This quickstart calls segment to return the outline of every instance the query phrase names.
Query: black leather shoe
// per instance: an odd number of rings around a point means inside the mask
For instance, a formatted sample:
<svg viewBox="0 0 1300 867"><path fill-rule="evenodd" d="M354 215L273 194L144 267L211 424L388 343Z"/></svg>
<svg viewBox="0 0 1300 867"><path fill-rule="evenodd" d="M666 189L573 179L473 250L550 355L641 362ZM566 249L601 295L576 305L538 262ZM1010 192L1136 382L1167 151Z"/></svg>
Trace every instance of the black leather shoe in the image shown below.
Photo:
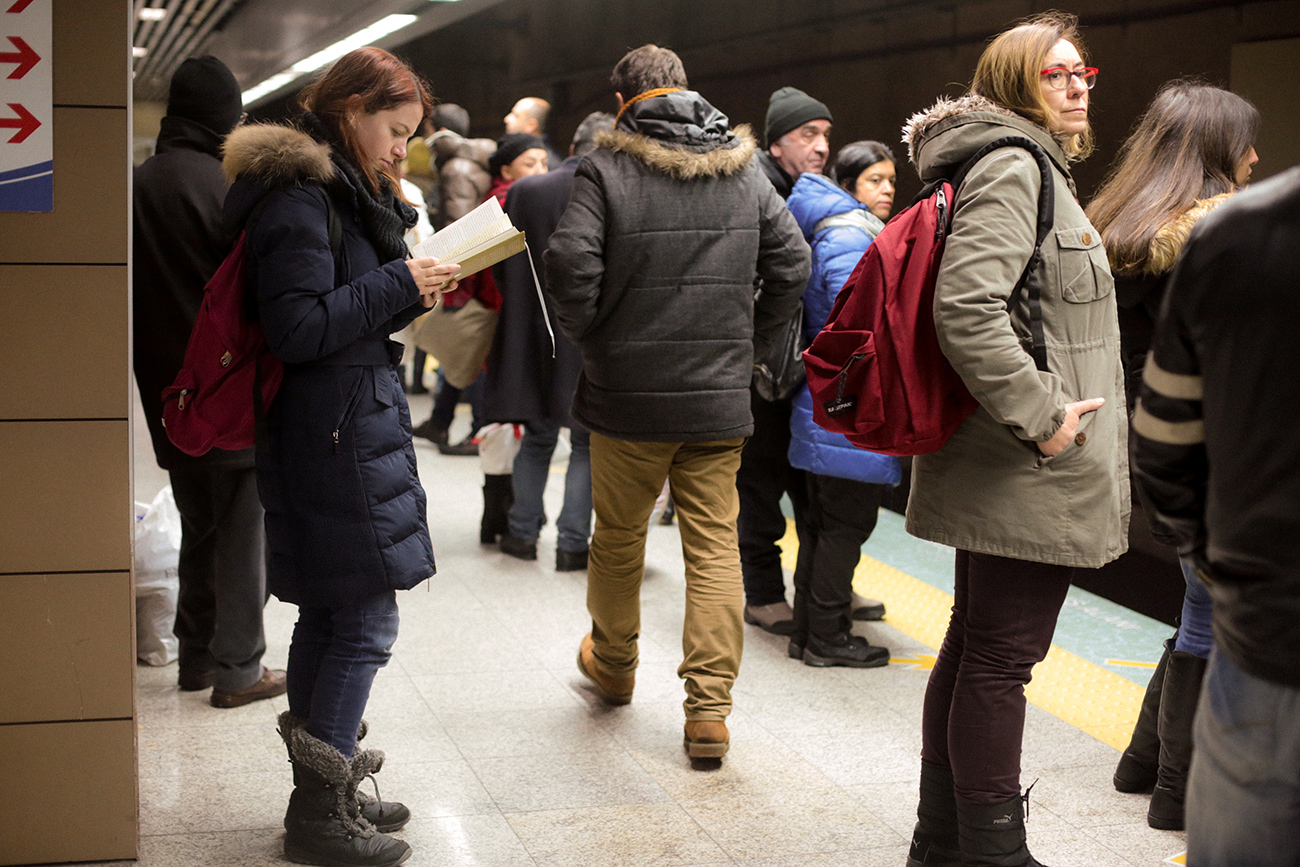
<svg viewBox="0 0 1300 867"><path fill-rule="evenodd" d="M852 619L856 621L878 621L883 619L885 615L885 606L883 602L857 595L859 594L852 593L851 613Z"/></svg>
<svg viewBox="0 0 1300 867"><path fill-rule="evenodd" d="M438 449L441 455L456 456L475 456L479 454L479 444L473 441L472 433L459 443L455 444L448 444L446 440L438 444Z"/></svg>
<svg viewBox="0 0 1300 867"><path fill-rule="evenodd" d="M448 440L448 429L437 426L432 417L414 428L412 432L414 436L418 436L427 439L436 445L440 447L447 444Z"/></svg>
<svg viewBox="0 0 1300 867"><path fill-rule="evenodd" d="M585 570L588 566L588 550L572 551L557 549L556 554L556 571L564 572Z"/></svg>
<svg viewBox="0 0 1300 867"><path fill-rule="evenodd" d="M868 668L884 666L888 663L890 654L887 648L870 645L864 637L848 634L843 634L828 642L810 636L804 649L803 658L805 665L820 667L840 666L855 668Z"/></svg>
<svg viewBox="0 0 1300 867"><path fill-rule="evenodd" d="M213 687L213 672L209 670L203 670L181 669L178 674L178 686L181 691L200 691Z"/></svg>
<svg viewBox="0 0 1300 867"><path fill-rule="evenodd" d="M804 653L804 644L802 639L791 638L788 643L787 648L787 656L792 659L802 660Z"/></svg>
<svg viewBox="0 0 1300 867"><path fill-rule="evenodd" d="M508 533L500 536L499 543L500 549L503 553L521 560L532 561L537 560L537 545L535 540L530 541L514 537Z"/></svg>

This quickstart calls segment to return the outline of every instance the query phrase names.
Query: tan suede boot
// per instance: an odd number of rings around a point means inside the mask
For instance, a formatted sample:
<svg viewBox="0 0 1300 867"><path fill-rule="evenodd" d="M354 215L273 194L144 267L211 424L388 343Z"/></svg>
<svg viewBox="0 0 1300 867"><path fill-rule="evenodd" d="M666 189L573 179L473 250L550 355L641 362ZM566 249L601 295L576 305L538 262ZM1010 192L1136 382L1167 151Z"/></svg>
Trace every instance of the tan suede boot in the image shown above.
<svg viewBox="0 0 1300 867"><path fill-rule="evenodd" d="M614 676L604 673L594 655L594 642L590 633L582 638L577 657L577 663L579 670L593 685L600 698L608 704L617 705L625 705L631 702L635 683L635 675Z"/></svg>

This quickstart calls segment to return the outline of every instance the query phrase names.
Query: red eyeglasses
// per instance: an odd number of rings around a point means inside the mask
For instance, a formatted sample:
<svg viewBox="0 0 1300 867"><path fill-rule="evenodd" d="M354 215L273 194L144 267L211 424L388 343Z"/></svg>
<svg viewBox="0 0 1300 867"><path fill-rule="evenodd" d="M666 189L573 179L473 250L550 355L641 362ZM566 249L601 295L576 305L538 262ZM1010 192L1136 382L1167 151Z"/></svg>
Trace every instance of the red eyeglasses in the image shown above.
<svg viewBox="0 0 1300 867"><path fill-rule="evenodd" d="M1042 70L1039 74L1047 77L1047 81L1050 87L1055 90L1061 90L1066 88L1072 76L1077 76L1083 85L1090 90L1094 87L1099 70L1093 67L1088 67L1078 70L1072 70L1059 66Z"/></svg>

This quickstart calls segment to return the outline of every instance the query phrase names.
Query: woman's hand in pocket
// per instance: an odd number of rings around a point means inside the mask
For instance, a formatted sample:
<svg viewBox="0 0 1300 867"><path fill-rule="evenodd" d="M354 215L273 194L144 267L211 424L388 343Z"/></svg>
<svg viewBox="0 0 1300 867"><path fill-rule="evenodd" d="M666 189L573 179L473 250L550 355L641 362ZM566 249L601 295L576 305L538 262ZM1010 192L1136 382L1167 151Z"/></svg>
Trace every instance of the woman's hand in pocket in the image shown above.
<svg viewBox="0 0 1300 867"><path fill-rule="evenodd" d="M1055 434L1047 441L1038 444L1039 449L1046 457L1053 457L1061 453L1074 438L1079 426L1081 416L1099 409L1105 402L1104 398L1099 397L1070 403L1066 405L1064 421Z"/></svg>

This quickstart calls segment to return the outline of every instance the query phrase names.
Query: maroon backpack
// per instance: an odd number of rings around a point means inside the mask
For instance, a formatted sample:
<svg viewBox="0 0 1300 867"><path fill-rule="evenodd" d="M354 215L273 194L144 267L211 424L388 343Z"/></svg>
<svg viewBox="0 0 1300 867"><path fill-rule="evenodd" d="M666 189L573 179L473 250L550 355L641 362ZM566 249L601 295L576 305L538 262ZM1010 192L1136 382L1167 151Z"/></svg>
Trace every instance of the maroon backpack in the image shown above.
<svg viewBox="0 0 1300 867"><path fill-rule="evenodd" d="M1053 224L1054 194L1052 170L1045 153L1027 137L1009 136L988 144L962 165L951 180L941 179L925 187L911 206L890 220L869 247L839 293L827 323L803 355L815 421L826 430L844 434L855 446L896 457L937 452L979 406L940 349L933 319L934 289L946 238L950 231L956 191L973 165L992 151L1006 147L1021 147L1033 153L1041 173L1035 248L1007 304L1012 310L1022 287L1028 289L1033 357L1039 369L1047 370L1037 269L1042 244Z"/></svg>
<svg viewBox="0 0 1300 867"><path fill-rule="evenodd" d="M260 323L250 315L246 252L247 230L240 232L227 256L204 288L204 296L186 347L183 365L173 384L163 391L163 423L169 439L177 448L191 456L205 455L210 449L242 450L255 444L256 393L259 382L261 408L269 407L283 379L284 364L268 349ZM330 248L336 259L341 245L342 228L327 192ZM247 219L249 224L262 208L260 202Z"/></svg>

